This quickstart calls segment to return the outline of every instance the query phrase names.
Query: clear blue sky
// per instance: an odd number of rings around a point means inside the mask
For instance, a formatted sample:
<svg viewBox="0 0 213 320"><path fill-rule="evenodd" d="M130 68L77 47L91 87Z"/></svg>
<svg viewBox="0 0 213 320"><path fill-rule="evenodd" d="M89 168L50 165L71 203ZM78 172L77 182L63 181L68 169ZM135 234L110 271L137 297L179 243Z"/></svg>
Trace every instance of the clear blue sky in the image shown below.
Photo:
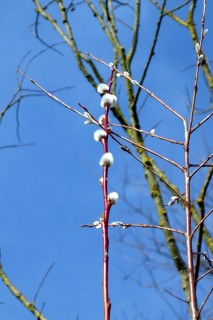
<svg viewBox="0 0 213 320"><path fill-rule="evenodd" d="M101 230L80 228L82 224L91 222L98 219L102 210L101 190L98 181L101 174L99 159L102 154L102 146L93 140L94 126L83 126L83 120L46 97L33 97L22 101L19 109L20 135L23 144L34 143L28 147L0 149L0 243L3 267L13 283L31 301L41 280L51 264L55 264L37 299L38 309L45 302L44 315L51 320L85 319L102 320L101 262L102 256ZM163 290L156 291L153 285L153 276L169 290L180 286L178 279L171 279L167 288L167 273L164 265L168 263L168 270L174 266L162 257L162 271L156 271L155 266L160 260L153 251L151 257L153 261L153 274L148 273L144 267L148 258L142 246L150 246L150 253L154 247L149 240L150 230L133 231L112 229L110 233L111 254L110 259L110 295L112 302L112 320L131 319L177 319L166 299L175 304L177 313L185 319L185 306L164 293ZM162 32L150 73L145 85L183 114L187 114L186 105L186 87L192 90L194 70L181 71L195 62L195 55L190 37L167 18L162 27ZM1 31L0 87L0 102L1 110L7 104L16 88L16 67L26 53L30 50L29 59L44 48L33 35L32 25L35 20L33 1L22 0L10 2L5 0L0 11ZM76 109L79 101L97 117L102 113L99 97L79 73L72 54L63 44L57 47L63 53L63 57L49 50L31 63L28 75L48 90L52 90L67 86L73 86L68 90L59 92L58 96ZM110 173L110 191L117 191L121 196L117 206L112 208L110 221L146 222L150 206L148 193L142 171L137 163L121 152L115 144L110 142L110 149L114 153L115 162ZM73 12L74 30L79 40L79 49L90 52L108 62L112 61L112 54L101 31L97 27L91 14L82 6ZM136 80L150 46L158 13L144 0L142 28L146 31L140 39L140 48L133 72ZM30 320L34 318L8 291L0 281L0 319L9 320ZM141 123L145 130L150 130L159 120L163 120L159 127L160 133L173 137L183 135L176 130L177 122L164 111L156 113L150 99L151 115L146 109L142 115ZM17 144L16 107L8 111L1 122L0 133L0 147ZM212 16L213 4L209 0L206 26L209 28L209 34L205 41L206 50L211 54L213 25ZM128 200L143 212L144 216L131 211L124 199L124 178L132 179L134 185L128 187ZM52 30L44 25L41 29L42 35L49 44L61 41ZM123 246L123 242L138 244L139 238L142 245L140 251L128 246ZM101 67L103 77L107 80L110 72L105 67ZM197 160L203 159L203 145L196 154ZM207 103L209 98L199 95L198 103ZM122 36L127 46L129 40L125 30ZM35 89L29 82L25 81L24 88ZM174 151L167 148L164 153L171 157ZM171 178L175 179L175 170L170 170ZM128 16L124 11L122 18L128 22ZM203 142L210 145L209 140L204 135ZM162 239L156 231L155 236ZM172 1L178 5L181 1ZM126 110L126 101L122 106Z"/></svg>

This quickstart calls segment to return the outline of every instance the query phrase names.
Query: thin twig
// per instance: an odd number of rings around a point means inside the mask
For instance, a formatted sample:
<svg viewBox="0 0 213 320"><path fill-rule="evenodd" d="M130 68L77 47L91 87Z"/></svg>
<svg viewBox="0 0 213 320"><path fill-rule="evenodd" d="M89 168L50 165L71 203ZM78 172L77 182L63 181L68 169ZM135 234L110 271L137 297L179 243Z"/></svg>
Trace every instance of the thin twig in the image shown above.
<svg viewBox="0 0 213 320"><path fill-rule="evenodd" d="M194 126L195 127L191 129L191 133L192 133L198 128L205 122L213 116L213 112L211 112L211 113L204 118L204 119Z"/></svg>
<svg viewBox="0 0 213 320"><path fill-rule="evenodd" d="M181 25L185 27L187 27L187 22L186 22L173 13L175 11L181 8L177 7L175 7L175 8L171 10L167 10L165 9L163 14L166 15L170 16L173 20L177 22ZM160 10L162 10L162 8L160 4L157 1L153 0L149 0ZM192 1L190 0L186 1L183 5L187 5L189 1L190 2Z"/></svg>
<svg viewBox="0 0 213 320"><path fill-rule="evenodd" d="M42 287L44 284L49 274L53 268L55 264L56 263L52 263L43 277L34 296L33 301L34 305L35 303L37 298L40 292Z"/></svg>
<svg viewBox="0 0 213 320"><path fill-rule="evenodd" d="M141 85L143 84L150 66L151 62L155 52L155 50L159 36L159 34L161 26L163 19L163 15L164 9L166 5L166 0L164 0L161 8L160 13L155 32L153 39L152 45L150 50L149 55L140 80L139 83ZM138 88L134 98L133 104L133 108L135 107L139 98L139 95L141 91L140 88Z"/></svg>
<svg viewBox="0 0 213 320"><path fill-rule="evenodd" d="M10 145L0 146L0 150L8 149L13 148L17 148L24 147L33 146L36 144L34 143L28 143L24 144L16 144Z"/></svg>
<svg viewBox="0 0 213 320"><path fill-rule="evenodd" d="M204 258L208 263L210 268L213 268L213 259L210 259L207 254L206 252L194 252L194 254L199 255L204 257Z"/></svg>
<svg viewBox="0 0 213 320"><path fill-rule="evenodd" d="M164 288L165 293L166 292L175 298L182 302L187 303L188 303L186 300L181 298L174 294L170 291L169 290Z"/></svg>
<svg viewBox="0 0 213 320"><path fill-rule="evenodd" d="M210 296L213 291L213 287L206 296L203 302L202 303L202 304L200 308L197 313L197 319L198 319L200 315L202 310Z"/></svg>
<svg viewBox="0 0 213 320"><path fill-rule="evenodd" d="M130 126L120 124L110 123L111 126L121 127L123 128L132 130L137 131L158 139L166 141L170 143L181 145L184 145L184 142L175 140L168 138L163 137L156 134L154 134L148 131L140 129Z"/></svg>
<svg viewBox="0 0 213 320"><path fill-rule="evenodd" d="M177 229L164 227L155 225L147 224L140 223L142 224L127 223L119 221L115 222L113 222L108 224L109 227L122 227L123 229L132 228L150 228L154 229L165 230L177 233L182 235L185 236L185 233ZM81 225L81 227L85 227L92 228L97 226L93 224L92 224L83 224L85 225Z"/></svg>
<svg viewBox="0 0 213 320"><path fill-rule="evenodd" d="M167 186L172 193L176 195L185 203L185 200L182 195L179 194L177 190L176 190L164 179L160 173L159 174L153 169L148 165L145 163L131 151L128 147L124 145L117 139L112 135L111 134L112 139L116 141L120 146L120 148L124 151L128 153L139 162L147 169L151 172L161 181Z"/></svg>
<svg viewBox="0 0 213 320"><path fill-rule="evenodd" d="M23 76L29 80L37 87L52 99L59 103L60 105L61 103L64 107L85 118L85 116L81 113L72 107L68 105L62 101L54 95L50 93L50 92L46 90L42 87L34 80L22 72L23 71L17 70L17 72L18 72L23 75Z"/></svg>
<svg viewBox="0 0 213 320"><path fill-rule="evenodd" d="M206 276L209 274L213 274L213 268L211 268L211 269L207 271L202 275L198 278L197 278L196 282L200 281L201 280Z"/></svg>
<svg viewBox="0 0 213 320"><path fill-rule="evenodd" d="M40 37L38 28L39 26L39 22L40 14L41 13L37 12L34 25L34 30L33 35L46 47L48 48L46 49L50 49L54 51L58 54L62 56L64 55L59 51L60 50L55 49L53 45L50 45ZM52 2L54 2L53 0ZM47 6L46 7L47 9Z"/></svg>
<svg viewBox="0 0 213 320"><path fill-rule="evenodd" d="M213 157L213 153L207 157L194 171L190 174L190 180L192 178L195 173L197 173L197 172L200 168L204 167L205 164Z"/></svg>
<svg viewBox="0 0 213 320"><path fill-rule="evenodd" d="M176 11L178 11L185 6L191 2L191 0L187 0L187 1L180 5L172 9L167 11L162 14L164 15L168 15Z"/></svg>

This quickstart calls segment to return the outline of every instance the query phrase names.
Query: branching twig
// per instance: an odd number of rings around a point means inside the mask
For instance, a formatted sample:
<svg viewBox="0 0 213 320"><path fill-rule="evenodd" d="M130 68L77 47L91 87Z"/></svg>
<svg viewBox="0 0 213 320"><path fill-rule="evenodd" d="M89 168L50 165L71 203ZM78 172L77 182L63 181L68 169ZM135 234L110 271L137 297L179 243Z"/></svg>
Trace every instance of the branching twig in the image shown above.
<svg viewBox="0 0 213 320"><path fill-rule="evenodd" d="M152 150L130 140L131 139L125 138L126 137L120 135L115 132L111 131L110 134L111 136L114 135L127 142L131 144L140 149L145 150L150 153L166 161L180 169L182 171L183 171L183 167L174 161Z"/></svg>
<svg viewBox="0 0 213 320"><path fill-rule="evenodd" d="M184 121L184 118L177 112L168 105L162 100L159 98L152 92L143 86L141 85L136 81L134 84L144 91L150 96L157 101L182 121ZM122 76L131 82L136 80L131 78L131 77L127 75L123 72L116 68L115 67L115 71ZM90 53L86 53L95 60L108 67L111 68L111 66L107 63L105 62L101 59L96 57Z"/></svg>
<svg viewBox="0 0 213 320"><path fill-rule="evenodd" d="M144 162L131 151L128 147L124 145L112 135L111 134L112 139L116 141L120 146L120 148L124 151L128 153L139 162L146 168L151 172L161 181L173 192L173 194L177 195L183 202L184 204L185 202L185 200L182 195L178 193L179 192L170 185L165 179L164 181L164 177L163 177L155 171L152 167L148 165Z"/></svg>
<svg viewBox="0 0 213 320"><path fill-rule="evenodd" d="M190 0L187 1L181 5L171 10L166 10L165 8L163 14L166 15L170 16L173 20L177 22L181 25L185 27L187 27L187 23L183 20L173 13L174 11L178 10L182 7L186 5L190 2L192 1ZM153 0L149 0L160 10L162 10L162 7L157 1Z"/></svg>

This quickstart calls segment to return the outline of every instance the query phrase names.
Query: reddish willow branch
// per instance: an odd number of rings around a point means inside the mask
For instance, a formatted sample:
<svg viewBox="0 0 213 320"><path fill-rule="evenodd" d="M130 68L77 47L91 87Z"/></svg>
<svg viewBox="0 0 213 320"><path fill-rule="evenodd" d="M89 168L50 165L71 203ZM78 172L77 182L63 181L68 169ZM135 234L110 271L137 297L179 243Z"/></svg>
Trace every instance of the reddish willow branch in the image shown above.
<svg viewBox="0 0 213 320"><path fill-rule="evenodd" d="M65 107L66 108L75 113L76 113L82 117L87 119L87 117L83 114L78 111L65 103L54 95L50 93L50 92L46 90L41 86L34 80L19 70L16 71L18 72L28 79L37 87L46 94L52 99L54 100ZM136 156L130 151L130 149L122 145L112 134L111 136L120 146L124 147L123 150L124 150L131 154L135 159L141 163L151 171L162 181L169 187L172 192L181 198L181 200L185 202L184 198L182 198L180 194L174 189L165 181L155 172L145 164ZM83 110L87 112L90 117L93 121L93 123L104 129L104 127L98 123L98 122L92 115L88 110L88 109L80 104L79 105ZM103 62L104 64L108 66L109 65ZM111 81L113 80L110 80L110 87L111 85ZM114 67L113 70L116 70ZM182 168L183 167L179 168L182 169Z"/></svg>
<svg viewBox="0 0 213 320"><path fill-rule="evenodd" d="M103 248L103 284L102 282L103 287L103 291L104 311L104 320L109 320L110 318L110 313L111 305L109 297L109 287L108 283L109 275L108 269L109 271L109 244L108 229L108 225L110 209L111 206L109 201L107 197L108 195L108 166L103 166L103 181L102 186L104 202L104 217L102 223ZM108 117L109 107L107 106L106 105L105 109L104 128L107 133L108 127ZM108 133L106 137L102 139L104 153L108 153Z"/></svg>
<svg viewBox="0 0 213 320"><path fill-rule="evenodd" d="M104 314L104 320L110 320L111 303L109 296L109 282L108 284L109 277L109 241L108 230L109 216L112 203L108 197L108 173L109 165L103 165L103 177L101 185L102 185L103 196L104 204L104 214L103 218L101 222L102 226L103 246L103 276L102 280L103 292ZM110 105L106 103L104 106L104 112L105 110L103 127L107 135L101 139L103 146L103 150L104 154L108 154L108 143L109 121L109 115L108 117ZM109 94L113 82L114 68L111 68L111 74L109 84L109 88L107 92Z"/></svg>

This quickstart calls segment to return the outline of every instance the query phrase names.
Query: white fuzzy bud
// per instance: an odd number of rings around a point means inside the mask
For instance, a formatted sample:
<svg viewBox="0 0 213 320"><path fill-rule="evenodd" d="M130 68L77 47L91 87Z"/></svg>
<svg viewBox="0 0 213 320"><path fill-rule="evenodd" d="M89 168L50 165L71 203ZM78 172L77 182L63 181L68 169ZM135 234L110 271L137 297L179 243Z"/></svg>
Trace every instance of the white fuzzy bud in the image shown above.
<svg viewBox="0 0 213 320"><path fill-rule="evenodd" d="M104 83L100 83L97 88L97 91L101 94L103 94L109 91L109 86L108 85Z"/></svg>
<svg viewBox="0 0 213 320"><path fill-rule="evenodd" d="M201 44L197 43L195 45L195 51L198 53L200 50L200 45Z"/></svg>
<svg viewBox="0 0 213 320"><path fill-rule="evenodd" d="M205 37L208 32L208 29L205 29L204 31L204 35Z"/></svg>
<svg viewBox="0 0 213 320"><path fill-rule="evenodd" d="M107 135L106 131L102 129L99 129L95 131L94 134L94 140L98 142L99 141L100 141L107 136Z"/></svg>
<svg viewBox="0 0 213 320"><path fill-rule="evenodd" d="M90 124L94 123L94 122L89 113L88 112L84 112L84 114L85 118L89 119L85 121L84 124Z"/></svg>
<svg viewBox="0 0 213 320"><path fill-rule="evenodd" d="M112 165L114 161L113 156L110 152L108 152L104 154L101 158L99 164L102 166L110 166Z"/></svg>
<svg viewBox="0 0 213 320"><path fill-rule="evenodd" d="M120 73L116 73L116 74L117 77L121 77L121 74Z"/></svg>
<svg viewBox="0 0 213 320"><path fill-rule="evenodd" d="M129 77L129 73L126 71L123 72L124 76Z"/></svg>
<svg viewBox="0 0 213 320"><path fill-rule="evenodd" d="M94 221L93 224L97 229L101 228L102 226L100 221Z"/></svg>
<svg viewBox="0 0 213 320"><path fill-rule="evenodd" d="M119 221L114 221L116 222L112 222L111 225L114 226L123 226L123 222Z"/></svg>
<svg viewBox="0 0 213 320"><path fill-rule="evenodd" d="M179 201L179 197L177 196L172 196L170 199L170 200L167 205L170 206L174 205L175 203Z"/></svg>
<svg viewBox="0 0 213 320"><path fill-rule="evenodd" d="M101 223L99 222L101 221L93 221L93 225L96 226Z"/></svg>
<svg viewBox="0 0 213 320"><path fill-rule="evenodd" d="M103 107L108 106L110 108L116 107L115 106L117 103L117 97L114 95L107 93L105 94L104 94L101 100L101 106Z"/></svg>
<svg viewBox="0 0 213 320"><path fill-rule="evenodd" d="M103 126L104 126L104 123L105 115L101 115L98 120L99 124ZM110 118L108 116L108 122L110 122Z"/></svg>
<svg viewBox="0 0 213 320"><path fill-rule="evenodd" d="M202 64L204 56L202 55L201 54L198 58L198 63Z"/></svg>
<svg viewBox="0 0 213 320"><path fill-rule="evenodd" d="M100 123L103 127L104 123L105 115L101 115L99 118L98 123L99 121L99 125Z"/></svg>
<svg viewBox="0 0 213 320"><path fill-rule="evenodd" d="M111 61L109 64L110 69L111 68L115 67L114 66L114 65Z"/></svg>
<svg viewBox="0 0 213 320"><path fill-rule="evenodd" d="M103 184L104 178L102 177L99 178L99 182L102 186Z"/></svg>
<svg viewBox="0 0 213 320"><path fill-rule="evenodd" d="M108 194L108 199L112 205L116 204L117 200L118 200L119 196L117 192L112 192Z"/></svg>
<svg viewBox="0 0 213 320"><path fill-rule="evenodd" d="M150 130L150 134L153 135L155 134L155 129L154 128Z"/></svg>
<svg viewBox="0 0 213 320"><path fill-rule="evenodd" d="M138 81L134 80L131 80L131 83L134 85L138 85Z"/></svg>

